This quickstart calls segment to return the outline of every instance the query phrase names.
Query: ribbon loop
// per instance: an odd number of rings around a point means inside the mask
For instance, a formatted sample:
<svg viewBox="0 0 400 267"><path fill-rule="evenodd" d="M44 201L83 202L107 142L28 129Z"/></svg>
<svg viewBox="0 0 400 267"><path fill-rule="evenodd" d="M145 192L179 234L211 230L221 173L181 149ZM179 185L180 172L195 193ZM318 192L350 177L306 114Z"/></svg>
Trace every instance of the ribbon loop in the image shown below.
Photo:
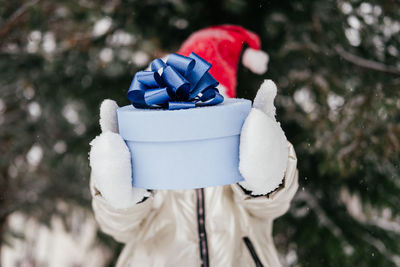
<svg viewBox="0 0 400 267"><path fill-rule="evenodd" d="M218 81L215 80L213 76L212 77L209 73L205 73L197 84L195 88L193 88L190 97L191 99L195 97L201 92L202 92L208 88L214 88L219 85Z"/></svg>
<svg viewBox="0 0 400 267"><path fill-rule="evenodd" d="M167 86L170 88L170 93L172 97L185 98L186 95L188 95L190 89L190 85L188 81L171 67L172 66L167 66L164 70L162 74L162 77Z"/></svg>
<svg viewBox="0 0 400 267"><path fill-rule="evenodd" d="M196 87L197 84L204 75L208 72L211 67L211 64L210 64L206 61L200 57L196 54L192 52L189 56L190 58L194 59L196 63L194 67L192 72L187 76L187 78L190 82L192 86L192 88Z"/></svg>
<svg viewBox="0 0 400 267"><path fill-rule="evenodd" d="M156 105L163 105L167 103L172 98L170 98L166 87L162 88L159 88L146 90L144 93L144 98L146 102L146 104L150 106L155 104Z"/></svg>
<svg viewBox="0 0 400 267"><path fill-rule="evenodd" d="M166 108L171 110L197 107L211 105L215 105L223 102L223 97L215 87L219 84L208 72L212 65L193 52L187 57L177 54L171 54L166 63L160 59L155 59L151 64L151 71L141 71L135 74L127 94L127 97L136 108Z"/></svg>
<svg viewBox="0 0 400 267"><path fill-rule="evenodd" d="M206 90L200 98L201 102L200 100L197 104L198 106L202 106L215 105L222 102L223 100L223 96L219 93L217 89L213 88L210 88Z"/></svg>
<svg viewBox="0 0 400 267"><path fill-rule="evenodd" d="M151 69L153 72L157 72L160 70L158 69L165 68L167 66L165 62L160 59L155 59L151 64Z"/></svg>
<svg viewBox="0 0 400 267"><path fill-rule="evenodd" d="M181 75L186 76L192 71L195 65L195 60L189 58L175 53L174 53L169 56L166 64L174 67Z"/></svg>
<svg viewBox="0 0 400 267"><path fill-rule="evenodd" d="M139 82L144 85L151 88L155 88L159 87L159 85L163 83L163 82L160 76L157 72L149 71L141 71L136 74L136 75Z"/></svg>

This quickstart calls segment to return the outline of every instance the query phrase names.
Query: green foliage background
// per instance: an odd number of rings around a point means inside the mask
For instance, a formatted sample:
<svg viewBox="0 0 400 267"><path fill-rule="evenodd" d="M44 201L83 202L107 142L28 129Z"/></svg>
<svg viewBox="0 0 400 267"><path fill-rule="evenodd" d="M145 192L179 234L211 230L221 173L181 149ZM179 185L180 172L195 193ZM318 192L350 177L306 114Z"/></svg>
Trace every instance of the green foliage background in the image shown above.
<svg viewBox="0 0 400 267"><path fill-rule="evenodd" d="M145 66L152 59L177 50L190 33L207 26L224 23L239 24L259 34L262 39L263 48L271 57L268 73L260 78L239 66L238 96L252 99L263 78L271 78L278 84L277 113L288 138L294 145L299 159L300 187L290 211L276 222L274 231L276 244L283 255L298 255L286 258L292 266L400 266L400 184L399 180L400 88L400 2L394 0L344 1L291 0L285 1L224 0L220 1L180 0L117 0L105 1L83 0L57 0L9 1L1 0L0 8L0 231L3 242L7 240L6 218L14 211L21 211L46 223L53 213L68 217L68 212L58 209L54 203L61 200L91 209L88 188L89 170L87 156L90 140L99 133L98 108L103 98L115 99L120 105L128 104L125 94L134 73ZM101 20L110 26L102 34L94 34L94 28ZM118 247L112 240L106 239L111 248Z"/></svg>

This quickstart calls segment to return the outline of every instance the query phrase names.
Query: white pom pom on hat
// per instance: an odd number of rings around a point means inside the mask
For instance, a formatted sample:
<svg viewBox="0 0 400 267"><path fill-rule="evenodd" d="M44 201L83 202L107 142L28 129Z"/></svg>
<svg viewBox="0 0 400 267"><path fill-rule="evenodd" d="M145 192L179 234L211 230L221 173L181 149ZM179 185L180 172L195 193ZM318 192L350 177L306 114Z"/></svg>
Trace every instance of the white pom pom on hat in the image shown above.
<svg viewBox="0 0 400 267"><path fill-rule="evenodd" d="M267 53L261 50L256 50L251 48L247 48L243 54L242 61L243 65L253 72L260 75L266 72L268 67L269 57Z"/></svg>

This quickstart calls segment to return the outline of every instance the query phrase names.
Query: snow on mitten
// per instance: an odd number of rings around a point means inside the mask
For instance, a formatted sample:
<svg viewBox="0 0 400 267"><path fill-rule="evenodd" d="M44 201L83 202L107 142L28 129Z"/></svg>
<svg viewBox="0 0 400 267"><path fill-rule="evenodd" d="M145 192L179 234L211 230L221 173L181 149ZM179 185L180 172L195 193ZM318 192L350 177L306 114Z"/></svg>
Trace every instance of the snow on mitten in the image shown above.
<svg viewBox="0 0 400 267"><path fill-rule="evenodd" d="M115 101L106 99L102 103L100 109L100 125L102 130L101 134L91 141L91 149L89 154L90 164L92 171L92 177L94 185L108 203L113 207L119 209L123 209L132 206L141 201L151 193L146 190L132 187L131 156L129 151L123 139L118 133L118 125L116 111L118 107Z"/></svg>
<svg viewBox="0 0 400 267"><path fill-rule="evenodd" d="M276 84L270 80L265 80L258 91L253 104L253 107L243 126L240 139L239 169L245 181L240 183L241 186L252 192L253 195L259 195L266 194L275 190L282 183L286 168L288 159L288 143L280 124L275 118L275 107L273 102L277 92Z"/></svg>

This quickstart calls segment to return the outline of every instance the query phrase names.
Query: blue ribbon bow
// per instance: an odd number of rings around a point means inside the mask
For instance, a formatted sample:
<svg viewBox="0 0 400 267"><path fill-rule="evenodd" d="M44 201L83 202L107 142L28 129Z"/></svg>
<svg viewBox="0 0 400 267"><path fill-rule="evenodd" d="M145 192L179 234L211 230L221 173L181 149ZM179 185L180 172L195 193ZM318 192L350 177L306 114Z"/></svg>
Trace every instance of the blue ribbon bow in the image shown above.
<svg viewBox="0 0 400 267"><path fill-rule="evenodd" d="M141 71L135 74L127 94L128 99L131 101L133 106L137 108L166 108L170 110L190 108L202 106L216 105L223 102L224 98L215 87L219 84L208 72L212 65L193 52L187 57L175 53L170 55L166 63L160 59L155 59L151 64L151 71Z"/></svg>

